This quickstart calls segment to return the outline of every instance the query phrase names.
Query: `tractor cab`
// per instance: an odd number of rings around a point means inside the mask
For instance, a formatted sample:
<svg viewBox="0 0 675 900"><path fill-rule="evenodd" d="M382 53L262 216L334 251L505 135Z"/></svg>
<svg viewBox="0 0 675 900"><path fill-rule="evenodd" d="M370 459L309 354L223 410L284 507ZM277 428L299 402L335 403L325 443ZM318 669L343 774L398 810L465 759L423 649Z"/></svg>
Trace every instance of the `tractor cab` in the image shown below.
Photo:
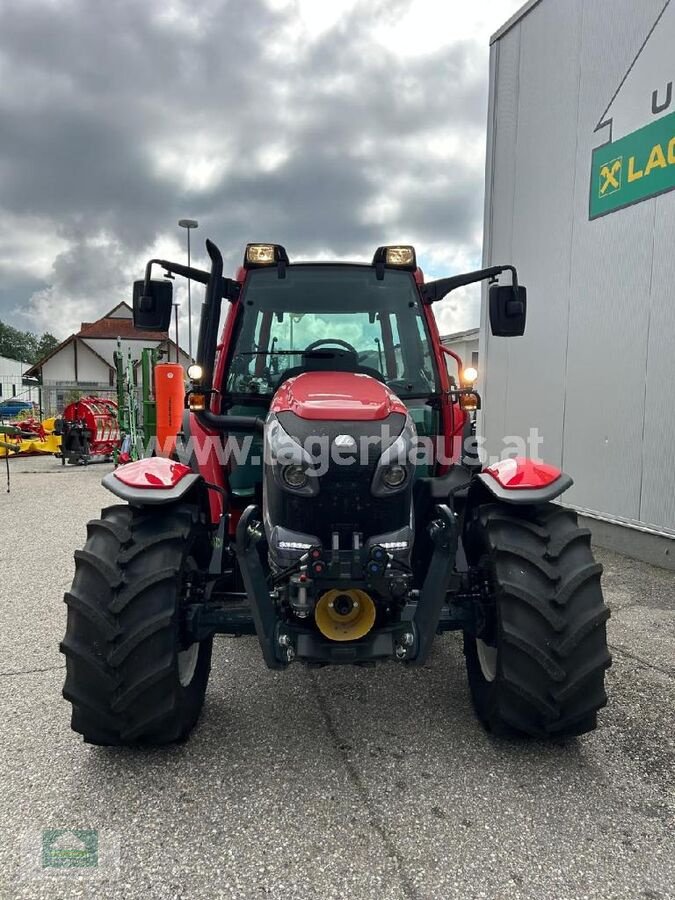
<svg viewBox="0 0 675 900"><path fill-rule="evenodd" d="M351 264L296 264L285 267L282 279L276 266L246 270L239 302L229 313L235 317L230 345L225 349L221 381L217 386L220 392L220 411L228 414L266 416L274 396L285 383L310 373L351 373L361 376L360 382L376 381L403 400L419 434L431 437L439 435L442 387L437 358L433 351L435 337L426 316L413 271L391 269L381 278L374 266ZM248 460L231 468L230 487L235 496L249 496L262 479L262 466Z"/></svg>
<svg viewBox="0 0 675 900"><path fill-rule="evenodd" d="M389 271L386 278L378 279L372 266L325 264L299 264L286 268L284 279L279 279L276 270L257 270L248 274L242 293L242 307L231 350L226 382L226 393L247 398L257 395L270 398L283 381L307 371L344 371L364 374L374 378L406 397L426 397L439 391L436 363L431 352L431 341L416 283L407 271Z"/></svg>

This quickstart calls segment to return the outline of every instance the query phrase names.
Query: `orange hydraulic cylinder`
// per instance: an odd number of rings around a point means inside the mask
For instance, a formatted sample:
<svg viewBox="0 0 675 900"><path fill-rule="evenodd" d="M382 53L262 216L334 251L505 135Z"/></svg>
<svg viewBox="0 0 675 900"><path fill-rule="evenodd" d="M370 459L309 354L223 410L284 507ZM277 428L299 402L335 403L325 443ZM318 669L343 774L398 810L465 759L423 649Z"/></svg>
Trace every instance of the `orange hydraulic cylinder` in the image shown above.
<svg viewBox="0 0 675 900"><path fill-rule="evenodd" d="M172 454L175 448L176 436L181 429L184 408L185 388L184 368L179 363L160 363L155 366L154 371L156 407L156 421L157 455L168 457Z"/></svg>

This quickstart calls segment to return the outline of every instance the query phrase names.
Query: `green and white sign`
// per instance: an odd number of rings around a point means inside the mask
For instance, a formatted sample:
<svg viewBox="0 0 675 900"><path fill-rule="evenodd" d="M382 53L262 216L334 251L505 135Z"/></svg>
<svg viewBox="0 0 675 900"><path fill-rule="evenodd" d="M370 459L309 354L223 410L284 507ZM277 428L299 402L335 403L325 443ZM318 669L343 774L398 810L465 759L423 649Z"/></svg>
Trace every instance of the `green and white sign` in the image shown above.
<svg viewBox="0 0 675 900"><path fill-rule="evenodd" d="M593 151L591 183L590 215L592 219L675 188L675 112L666 116L618 140Z"/></svg>
<svg viewBox="0 0 675 900"><path fill-rule="evenodd" d="M675 56L672 37L675 32L675 2L668 0L597 126L596 131L609 128L609 141L592 152L589 218L594 219L671 190L675 189Z"/></svg>

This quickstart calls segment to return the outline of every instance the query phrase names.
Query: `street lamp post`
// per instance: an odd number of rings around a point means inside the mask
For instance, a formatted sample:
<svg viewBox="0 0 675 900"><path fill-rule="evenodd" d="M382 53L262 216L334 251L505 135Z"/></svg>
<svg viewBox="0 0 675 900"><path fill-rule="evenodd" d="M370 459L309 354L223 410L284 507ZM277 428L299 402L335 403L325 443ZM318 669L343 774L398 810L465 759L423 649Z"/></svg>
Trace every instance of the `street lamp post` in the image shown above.
<svg viewBox="0 0 675 900"><path fill-rule="evenodd" d="M198 228L198 221L193 219L180 219L178 222L179 227L185 228L187 232L187 253L188 267L190 267L191 254L190 241L190 230ZM192 346L192 334L191 311L191 281L188 277L188 349L190 360L193 361Z"/></svg>
<svg viewBox="0 0 675 900"><path fill-rule="evenodd" d="M175 314L175 324L176 346L176 362L180 364L180 355L178 337L179 339L178 330L178 311L180 304L176 303L173 303L174 310ZM170 355L169 360L170 362Z"/></svg>

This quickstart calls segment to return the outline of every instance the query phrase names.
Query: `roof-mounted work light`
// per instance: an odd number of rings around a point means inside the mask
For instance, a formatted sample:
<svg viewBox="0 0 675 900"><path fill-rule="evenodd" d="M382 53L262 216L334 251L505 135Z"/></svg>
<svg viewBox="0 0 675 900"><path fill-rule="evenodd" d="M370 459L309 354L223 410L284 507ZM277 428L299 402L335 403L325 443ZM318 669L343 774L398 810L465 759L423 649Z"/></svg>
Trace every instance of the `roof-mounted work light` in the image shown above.
<svg viewBox="0 0 675 900"><path fill-rule="evenodd" d="M388 246L379 247L376 251L373 258L373 266L377 264L412 270L414 271L417 267L415 250L413 246L409 245L392 245Z"/></svg>
<svg viewBox="0 0 675 900"><path fill-rule="evenodd" d="M246 247L244 262L244 268L250 269L259 267L276 265L280 263L285 264L289 262L287 253L284 247L280 245L256 243L249 243Z"/></svg>

